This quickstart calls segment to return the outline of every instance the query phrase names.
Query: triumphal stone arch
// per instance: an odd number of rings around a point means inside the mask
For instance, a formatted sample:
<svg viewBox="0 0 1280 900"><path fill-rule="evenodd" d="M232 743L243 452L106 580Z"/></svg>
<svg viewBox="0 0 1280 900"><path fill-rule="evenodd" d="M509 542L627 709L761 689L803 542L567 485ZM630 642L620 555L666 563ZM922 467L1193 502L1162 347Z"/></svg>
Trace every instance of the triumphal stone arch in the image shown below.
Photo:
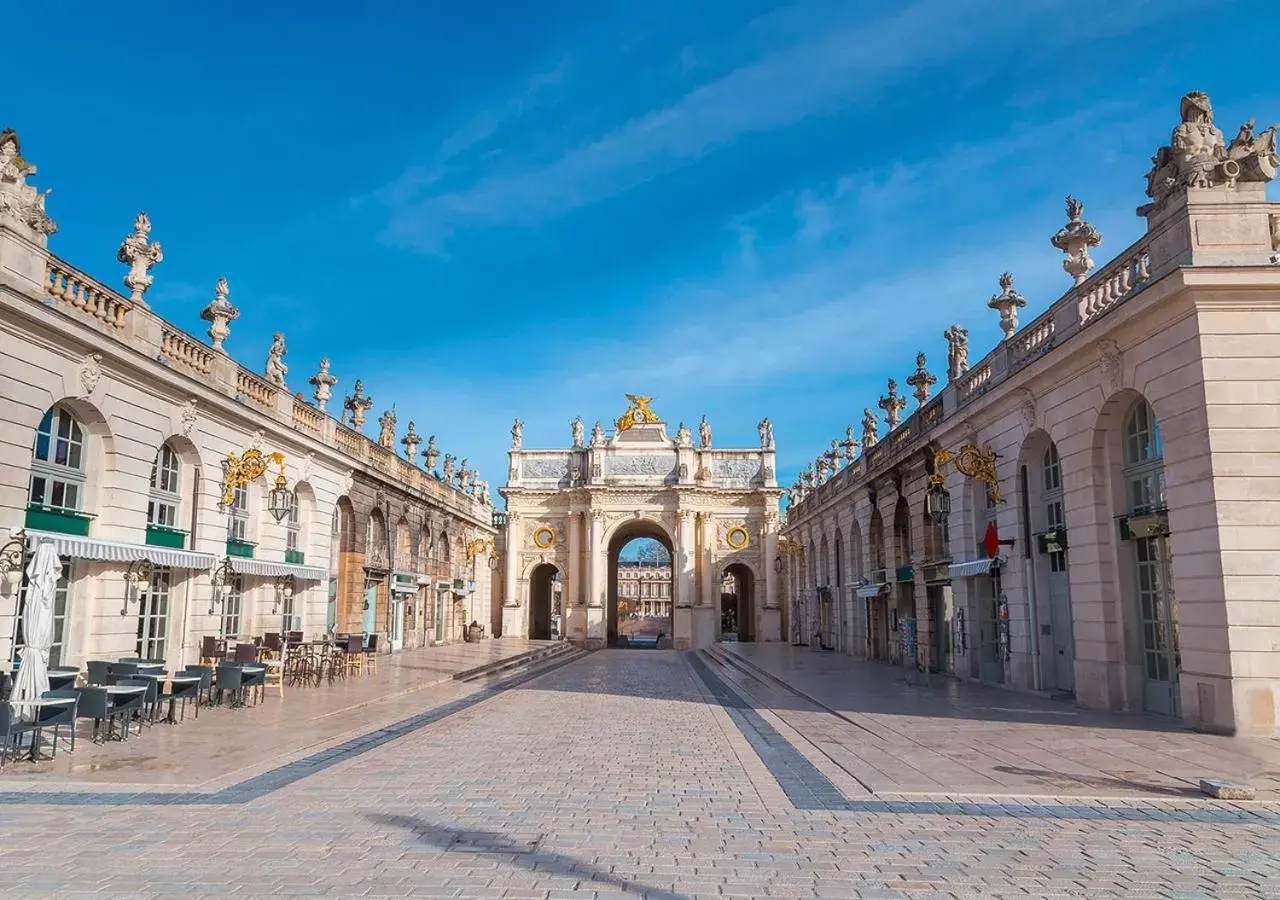
<svg viewBox="0 0 1280 900"><path fill-rule="evenodd" d="M608 645L615 630L617 554L632 537L654 537L671 551L673 600L671 645L680 650L709 646L720 638L721 581L728 569L743 597L741 634L754 640L781 640L776 564L780 501L772 427L767 419L758 424L759 446L746 449L713 448L710 423L703 417L696 446L692 432L681 423L673 439L645 396L628 395L630 405L608 433L598 421L587 437L580 418L572 422L572 445L563 449L524 449L522 421L512 427L508 482L501 492L507 503L505 545L501 560L504 578L503 635L544 637L549 632L542 618L551 614L540 579L558 572L564 637L591 649Z"/></svg>

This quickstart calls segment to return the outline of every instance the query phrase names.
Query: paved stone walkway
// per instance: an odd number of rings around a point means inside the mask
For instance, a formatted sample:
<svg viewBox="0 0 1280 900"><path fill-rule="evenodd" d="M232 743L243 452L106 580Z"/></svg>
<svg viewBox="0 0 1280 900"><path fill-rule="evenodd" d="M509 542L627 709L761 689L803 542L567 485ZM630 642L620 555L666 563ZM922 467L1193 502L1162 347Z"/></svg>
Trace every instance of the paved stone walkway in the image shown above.
<svg viewBox="0 0 1280 900"><path fill-rule="evenodd" d="M217 795L99 797L90 810L74 794L0 797L0 896L13 897L215 895L258 896L418 896L483 898L918 897L1259 897L1280 895L1280 812L1272 805L1136 799L1105 804L894 802L848 795L849 776L734 687L734 675L709 656L660 651L603 651L530 680L486 687L449 685L450 697L432 687L414 693L420 711L333 751L326 764Z"/></svg>
<svg viewBox="0 0 1280 900"><path fill-rule="evenodd" d="M749 663L748 673L770 675L791 689L747 680L743 686L874 795L1017 795L1047 797L1198 797L1200 778L1217 778L1250 784L1263 800L1280 801L1280 742L1196 733L1164 717L1094 711L1031 695L932 676L929 681L896 667L784 644L727 644L715 649Z"/></svg>

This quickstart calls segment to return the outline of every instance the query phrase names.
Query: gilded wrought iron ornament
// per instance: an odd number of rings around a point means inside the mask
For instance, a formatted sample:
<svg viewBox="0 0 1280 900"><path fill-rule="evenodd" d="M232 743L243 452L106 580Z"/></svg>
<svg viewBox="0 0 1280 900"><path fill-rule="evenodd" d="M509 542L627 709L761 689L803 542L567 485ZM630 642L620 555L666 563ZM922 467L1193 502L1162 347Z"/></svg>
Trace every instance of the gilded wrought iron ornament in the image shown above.
<svg viewBox="0 0 1280 900"><path fill-rule="evenodd" d="M493 540L486 538L477 538L469 543L466 548L466 553L468 561L474 561L477 555L481 553L491 556L495 553Z"/></svg>
<svg viewBox="0 0 1280 900"><path fill-rule="evenodd" d="M269 463L280 466L278 480L284 477L285 455L277 452L265 456L258 448L251 448L240 455L231 452L223 463L224 475L222 506L227 508L234 502L235 490L239 487L246 486L266 473Z"/></svg>
<svg viewBox="0 0 1280 900"><path fill-rule="evenodd" d="M929 479L931 485L941 486L945 481L944 468L947 463L953 463L957 471L969 478L978 480L986 484L994 503L1005 503L999 488L996 464L996 454L989 446L981 449L972 444L965 444L956 452L943 449L936 452L934 472Z"/></svg>

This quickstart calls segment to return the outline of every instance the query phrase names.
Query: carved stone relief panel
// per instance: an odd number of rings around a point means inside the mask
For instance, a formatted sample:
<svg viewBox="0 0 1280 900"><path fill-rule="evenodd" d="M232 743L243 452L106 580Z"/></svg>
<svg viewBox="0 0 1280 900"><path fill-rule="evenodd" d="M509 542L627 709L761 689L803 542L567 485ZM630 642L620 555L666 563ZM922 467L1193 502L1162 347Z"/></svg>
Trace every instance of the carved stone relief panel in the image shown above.
<svg viewBox="0 0 1280 900"><path fill-rule="evenodd" d="M665 479L671 477L676 469L676 454L659 454L631 455L618 455L606 457L605 473L610 476Z"/></svg>
<svg viewBox="0 0 1280 900"><path fill-rule="evenodd" d="M522 460L521 477L531 479L550 479L559 480L568 476L569 470L569 464L567 458L552 459L540 458Z"/></svg>
<svg viewBox="0 0 1280 900"><path fill-rule="evenodd" d="M712 461L711 469L713 481L720 484L743 485L750 485L760 482L762 478L762 461L758 459L718 459Z"/></svg>

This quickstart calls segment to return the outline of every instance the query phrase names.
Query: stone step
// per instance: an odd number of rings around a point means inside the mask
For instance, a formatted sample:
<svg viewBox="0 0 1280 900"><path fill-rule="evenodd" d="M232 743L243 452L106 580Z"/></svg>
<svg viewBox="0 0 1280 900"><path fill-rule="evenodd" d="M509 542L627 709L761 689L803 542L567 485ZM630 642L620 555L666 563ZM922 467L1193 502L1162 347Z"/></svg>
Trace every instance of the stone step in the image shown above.
<svg viewBox="0 0 1280 900"><path fill-rule="evenodd" d="M544 660L565 654L575 648L564 642L557 642L534 648L514 656L492 661L454 674L453 680L471 682L501 673L508 673L515 669L532 665Z"/></svg>

